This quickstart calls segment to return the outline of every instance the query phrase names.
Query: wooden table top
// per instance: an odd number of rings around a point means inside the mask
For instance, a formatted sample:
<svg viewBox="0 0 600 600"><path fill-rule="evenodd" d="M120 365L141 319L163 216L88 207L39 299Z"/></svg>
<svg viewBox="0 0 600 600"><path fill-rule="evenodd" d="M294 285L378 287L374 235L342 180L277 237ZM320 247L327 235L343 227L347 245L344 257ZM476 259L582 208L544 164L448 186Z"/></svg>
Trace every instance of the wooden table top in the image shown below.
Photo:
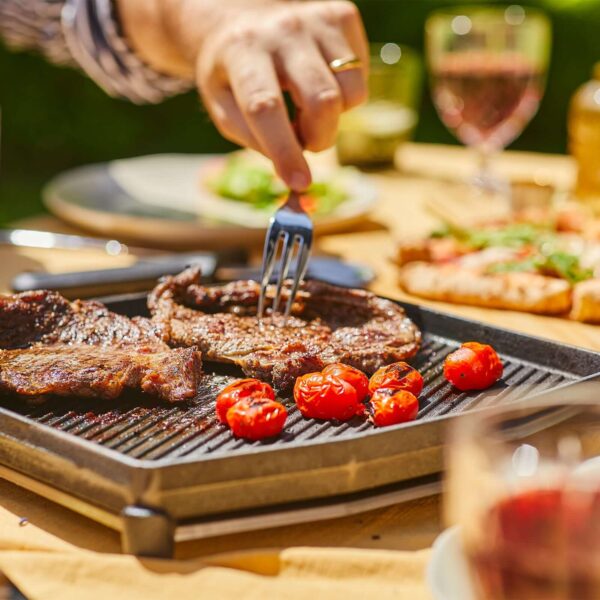
<svg viewBox="0 0 600 600"><path fill-rule="evenodd" d="M456 182L473 172L476 159L466 150L458 147L406 144L397 154L398 169L372 174L380 193L380 200L370 219L359 231L320 238L318 250L371 266L378 275L371 288L382 295L424 304L452 313L527 333L600 351L600 327L573 322L563 319L418 300L405 294L397 284L397 269L391 261L397 240L426 233L439 222L426 209L427 199L455 196L465 192ZM436 496L354 516L310 524L287 527L184 544L177 550L180 556L195 556L246 548L315 545L397 549L414 549L429 546L441 529L440 500ZM7 290L11 278L21 270L40 268L55 272L127 265L132 257L111 258L92 252L78 252L0 248L0 289ZM516 179L541 179L567 190L574 178L574 165L569 157L526 153L506 152L496 159L495 167L498 173ZM88 530L88 543L91 548L118 551L118 541L115 535L82 518L82 526ZM0 497L5 498L8 491L12 500L24 510L36 500L32 495L12 489L9 484L1 483ZM50 217L42 217L19 224L42 229L70 230ZM45 510L57 512L62 514L63 509L49 505Z"/></svg>

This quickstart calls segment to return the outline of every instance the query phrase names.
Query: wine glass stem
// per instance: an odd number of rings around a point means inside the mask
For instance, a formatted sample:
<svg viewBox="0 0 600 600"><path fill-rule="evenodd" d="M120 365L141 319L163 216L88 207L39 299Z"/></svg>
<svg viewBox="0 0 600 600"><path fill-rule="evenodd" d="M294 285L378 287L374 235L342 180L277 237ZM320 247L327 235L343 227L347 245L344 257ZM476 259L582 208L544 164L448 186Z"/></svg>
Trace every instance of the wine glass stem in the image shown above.
<svg viewBox="0 0 600 600"><path fill-rule="evenodd" d="M478 172L473 182L479 194L501 196L506 200L510 200L510 194L508 181L495 177L490 167L491 158L496 149L487 145L483 145L476 148L478 159Z"/></svg>
<svg viewBox="0 0 600 600"><path fill-rule="evenodd" d="M476 179L476 183L481 189L485 190L490 188L493 182L493 178L490 171L490 166L491 152L489 148L485 146L481 146L477 148L478 158L478 173Z"/></svg>

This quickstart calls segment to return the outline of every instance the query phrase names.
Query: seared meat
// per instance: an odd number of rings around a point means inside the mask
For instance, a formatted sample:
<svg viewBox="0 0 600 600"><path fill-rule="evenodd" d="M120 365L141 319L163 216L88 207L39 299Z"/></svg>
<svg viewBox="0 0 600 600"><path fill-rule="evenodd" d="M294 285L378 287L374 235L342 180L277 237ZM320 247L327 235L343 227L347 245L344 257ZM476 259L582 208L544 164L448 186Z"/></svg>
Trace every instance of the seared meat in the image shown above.
<svg viewBox="0 0 600 600"><path fill-rule="evenodd" d="M117 398L126 388L139 390L168 401L178 401L193 398L196 392L201 370L200 354L192 348L159 350L149 346L96 347L88 345L53 344L46 346L33 346L26 349L0 350L0 391L35 397L51 394L62 396L111 399Z"/></svg>
<svg viewBox="0 0 600 600"><path fill-rule="evenodd" d="M140 390L150 395L173 402L194 397L202 372L201 358L196 348L172 349L160 339L155 326L149 319L139 318L130 319L112 312L99 302L89 301L70 302L54 291L33 291L16 295L0 297L0 349L0 387L1 391L32 397L37 397L49 394L112 399L117 397L127 388Z"/></svg>
<svg viewBox="0 0 600 600"><path fill-rule="evenodd" d="M399 306L365 291L345 289L313 281L306 282L299 293L288 323L283 327L279 315L264 319L261 325L256 316L259 288L255 282L244 281L208 288L199 284L199 270L191 268L175 277L168 277L155 288L148 299L154 322L168 343L175 346L199 346L205 360L238 364L247 375L270 381L280 391L289 391L298 375L321 369L332 362L343 362L369 373L386 364L412 356L418 351L421 333Z"/></svg>
<svg viewBox="0 0 600 600"><path fill-rule="evenodd" d="M93 301L80 301L70 302L56 292L43 290L27 292L10 296L0 296L0 348L23 348L37 342L45 344L56 343L101 345L150 343L166 348L150 320L138 317L131 319L111 312L103 304Z"/></svg>

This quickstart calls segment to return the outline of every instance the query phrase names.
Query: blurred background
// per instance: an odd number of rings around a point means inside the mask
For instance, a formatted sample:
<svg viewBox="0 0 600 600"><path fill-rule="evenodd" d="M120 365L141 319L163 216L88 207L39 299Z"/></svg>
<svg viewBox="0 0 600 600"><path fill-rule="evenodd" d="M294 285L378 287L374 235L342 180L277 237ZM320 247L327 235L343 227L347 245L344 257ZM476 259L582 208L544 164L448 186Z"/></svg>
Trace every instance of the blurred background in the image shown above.
<svg viewBox="0 0 600 600"><path fill-rule="evenodd" d="M217 133L194 93L172 99L158 106L137 106L107 97L95 84L74 70L52 66L36 55L13 53L0 45L0 105L3 113L0 191L0 224L41 211L40 189L51 176L69 167L135 155L168 152L211 153L235 148ZM546 93L538 113L523 133L510 147L516 149L555 153L565 152L567 145L566 123L569 100L576 88L590 78L593 65L600 57L600 0L538 0L521 4L543 8L552 20L554 40ZM423 27L427 14L433 9L456 4L456 0L358 0L370 40L374 42L394 42L410 46L423 56ZM415 141L455 144L459 143L440 121L433 107L425 80ZM471 4L497 4L480 0Z"/></svg>

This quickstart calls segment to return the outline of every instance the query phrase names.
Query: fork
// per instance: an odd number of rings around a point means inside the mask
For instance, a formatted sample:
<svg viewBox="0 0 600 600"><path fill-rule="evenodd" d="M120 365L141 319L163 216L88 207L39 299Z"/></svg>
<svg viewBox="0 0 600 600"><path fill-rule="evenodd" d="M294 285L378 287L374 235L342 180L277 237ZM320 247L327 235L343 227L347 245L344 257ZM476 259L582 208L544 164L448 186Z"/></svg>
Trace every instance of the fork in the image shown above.
<svg viewBox="0 0 600 600"><path fill-rule="evenodd" d="M289 271L293 256L293 247L297 245L294 275L284 313L284 325L288 318L301 281L306 273L313 237L313 223L308 215L301 205L299 194L291 190L285 204L279 208L271 218L265 241L262 266L260 294L258 308L258 318L262 319L264 314L267 288L277 260L277 249L281 242L278 277L272 307L272 315L277 312L281 303L283 286Z"/></svg>

